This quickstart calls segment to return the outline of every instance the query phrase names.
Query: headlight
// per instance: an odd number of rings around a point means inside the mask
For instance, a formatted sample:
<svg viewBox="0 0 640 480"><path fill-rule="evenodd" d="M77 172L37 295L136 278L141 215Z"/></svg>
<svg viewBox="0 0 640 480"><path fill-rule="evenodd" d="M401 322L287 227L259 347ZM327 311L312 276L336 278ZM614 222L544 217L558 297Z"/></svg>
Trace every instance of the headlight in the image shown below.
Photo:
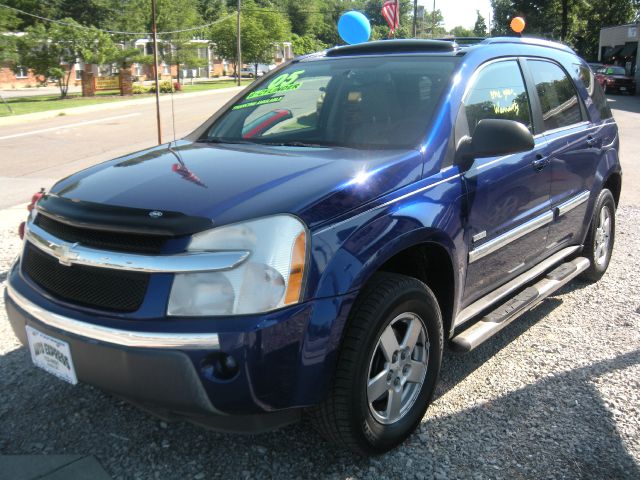
<svg viewBox="0 0 640 480"><path fill-rule="evenodd" d="M187 251L206 251L245 250L250 252L249 258L239 266L229 270L175 275L168 306L168 315L179 316L231 315L261 313L299 302L301 298L307 248L307 235L305 226L295 217L287 215L277 215L256 220L217 228L193 235Z"/></svg>

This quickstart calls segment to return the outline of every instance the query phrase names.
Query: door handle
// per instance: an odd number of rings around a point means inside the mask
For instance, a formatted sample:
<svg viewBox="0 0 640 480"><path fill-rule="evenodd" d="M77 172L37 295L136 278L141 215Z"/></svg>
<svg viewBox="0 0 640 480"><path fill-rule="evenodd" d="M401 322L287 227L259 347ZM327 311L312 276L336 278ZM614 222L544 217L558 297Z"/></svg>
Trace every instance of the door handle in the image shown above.
<svg viewBox="0 0 640 480"><path fill-rule="evenodd" d="M598 146L598 139L594 137L591 135L590 134L587 138L587 139L586 143L589 148L593 148Z"/></svg>
<svg viewBox="0 0 640 480"><path fill-rule="evenodd" d="M542 156L543 155L538 154L535 159L532 163L533 168L537 171L541 171L543 169L547 166L549 162L547 158Z"/></svg>

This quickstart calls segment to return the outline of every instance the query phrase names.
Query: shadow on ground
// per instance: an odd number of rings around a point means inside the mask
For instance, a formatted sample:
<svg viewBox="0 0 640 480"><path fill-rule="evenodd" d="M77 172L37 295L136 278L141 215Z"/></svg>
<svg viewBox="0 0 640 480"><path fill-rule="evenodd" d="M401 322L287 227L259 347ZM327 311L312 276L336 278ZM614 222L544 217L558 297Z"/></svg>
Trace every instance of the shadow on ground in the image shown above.
<svg viewBox="0 0 640 480"><path fill-rule="evenodd" d="M306 422L272 433L259 436L239 436L214 433L186 423L165 424L144 412L86 385L70 386L31 366L27 350L20 348L0 357L0 454L64 454L93 455L114 478L189 478L201 473L206 478L348 478L392 478L440 475L447 477L516 478L640 478L640 470L623 444L612 417L594 383L604 375L640 364L640 350L556 375L544 376L506 395L437 416L428 415L419 429L400 449L375 459L365 459L338 450L324 443ZM442 381L437 392L437 402L446 402L451 390L517 337L533 326L562 302L552 297L470 354L462 355L447 352L444 359ZM581 288L575 282L568 289Z"/></svg>
<svg viewBox="0 0 640 480"><path fill-rule="evenodd" d="M608 94L607 97L608 104L611 109L621 110L626 111L632 113L640 113L640 95L633 96L622 94Z"/></svg>

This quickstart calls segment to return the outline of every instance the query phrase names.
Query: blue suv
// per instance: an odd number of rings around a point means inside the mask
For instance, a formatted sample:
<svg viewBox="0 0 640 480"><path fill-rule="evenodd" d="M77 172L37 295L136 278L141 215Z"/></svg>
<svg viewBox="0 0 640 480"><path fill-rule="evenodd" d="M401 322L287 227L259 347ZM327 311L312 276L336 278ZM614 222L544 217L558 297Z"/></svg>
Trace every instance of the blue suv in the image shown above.
<svg viewBox="0 0 640 480"><path fill-rule="evenodd" d="M227 431L265 431L296 421L306 412L331 442L367 454L381 453L401 443L421 422L435 389L445 344L469 352L575 277L597 282L607 269L614 243L615 213L621 187L617 126L589 66L565 45L532 39L492 38L467 47L444 41L396 40L345 46L298 58L255 82L186 138L97 165L62 180L40 199L26 222L24 251L9 273L5 297L10 322L35 364L69 382L93 384L165 418L183 419Z"/></svg>

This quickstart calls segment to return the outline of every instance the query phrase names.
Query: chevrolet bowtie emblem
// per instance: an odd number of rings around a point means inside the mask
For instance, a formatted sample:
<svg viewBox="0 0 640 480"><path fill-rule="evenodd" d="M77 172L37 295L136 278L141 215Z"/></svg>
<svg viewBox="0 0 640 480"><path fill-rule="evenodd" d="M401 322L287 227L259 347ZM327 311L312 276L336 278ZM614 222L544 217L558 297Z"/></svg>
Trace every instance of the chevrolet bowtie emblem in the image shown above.
<svg viewBox="0 0 640 480"><path fill-rule="evenodd" d="M54 253L60 264L67 266L71 266L74 260L76 260L80 255L74 251L74 247L76 247L79 243L75 243L71 245L51 245L53 253Z"/></svg>

